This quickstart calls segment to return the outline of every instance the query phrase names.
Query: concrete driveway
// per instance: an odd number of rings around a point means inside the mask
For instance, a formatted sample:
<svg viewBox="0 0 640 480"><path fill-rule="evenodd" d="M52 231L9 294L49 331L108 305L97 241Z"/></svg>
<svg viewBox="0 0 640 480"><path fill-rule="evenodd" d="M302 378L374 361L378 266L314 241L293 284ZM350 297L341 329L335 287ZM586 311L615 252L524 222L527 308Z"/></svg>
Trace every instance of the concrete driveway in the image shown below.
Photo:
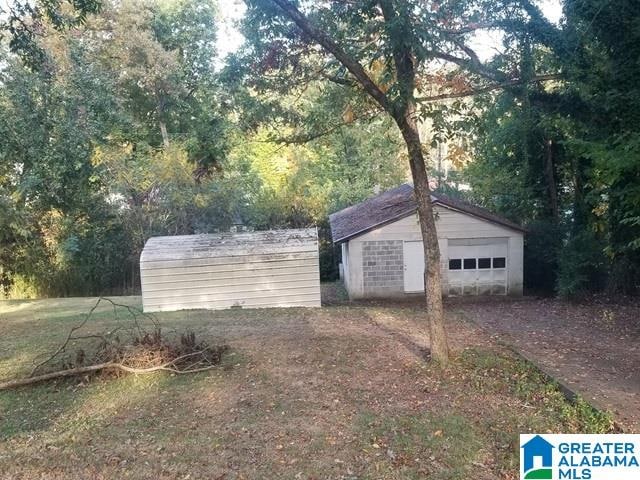
<svg viewBox="0 0 640 480"><path fill-rule="evenodd" d="M602 302L594 302L587 304L574 304L551 299L524 298L519 300L485 300L450 302L448 311L458 312L485 329L488 333L513 347L543 370L598 407L612 411L625 431L640 433L640 306L631 304L624 305Z"/></svg>

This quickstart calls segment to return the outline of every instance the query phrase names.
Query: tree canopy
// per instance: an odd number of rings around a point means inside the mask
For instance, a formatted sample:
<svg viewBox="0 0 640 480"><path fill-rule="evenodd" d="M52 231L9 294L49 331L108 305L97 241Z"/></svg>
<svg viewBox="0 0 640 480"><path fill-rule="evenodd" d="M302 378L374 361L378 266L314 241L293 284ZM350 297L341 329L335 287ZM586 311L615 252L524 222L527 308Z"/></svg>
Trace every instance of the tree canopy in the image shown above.
<svg viewBox="0 0 640 480"><path fill-rule="evenodd" d="M83 23L58 32L53 26L34 38L46 61L36 66L13 53L8 43L3 44L0 82L0 198L3 208L0 218L0 280L5 296L77 295L135 291L139 288L138 257L146 239L153 235L223 231L240 222L249 229L325 224L328 212L369 196L375 187L393 187L404 180L397 136L389 135L387 123L373 116L364 128L349 125L309 142L284 143L277 138L297 134L285 124L267 123L251 99L254 94L225 81L214 69L218 8L212 2L127 2L104 3L98 15L89 15ZM287 98L301 117L314 112L324 115L349 101L337 94L333 103L314 90ZM333 276L338 271L329 242L322 242L329 260L323 263L323 275Z"/></svg>
<svg viewBox="0 0 640 480"><path fill-rule="evenodd" d="M71 295L137 291L138 254L150 235L219 231L231 228L269 228L318 224L322 230L323 278L336 278L338 257L328 238L327 214L412 178L419 196L437 187L497 211L527 226L525 280L528 288L571 296L600 292L635 294L640 281L640 211L639 104L640 12L634 1L563 0L564 16L559 25L549 21L533 0L417 2L409 0L298 2L286 0L248 0L242 27L246 42L233 56L221 60L216 51L220 8L214 0L69 2L11 2L1 21L0 66L0 284L4 296ZM489 30L502 36L496 53L488 58L474 49L477 32ZM449 174L437 173L432 149L451 142ZM436 266L437 242L429 238L431 212L421 211L426 248Z"/></svg>

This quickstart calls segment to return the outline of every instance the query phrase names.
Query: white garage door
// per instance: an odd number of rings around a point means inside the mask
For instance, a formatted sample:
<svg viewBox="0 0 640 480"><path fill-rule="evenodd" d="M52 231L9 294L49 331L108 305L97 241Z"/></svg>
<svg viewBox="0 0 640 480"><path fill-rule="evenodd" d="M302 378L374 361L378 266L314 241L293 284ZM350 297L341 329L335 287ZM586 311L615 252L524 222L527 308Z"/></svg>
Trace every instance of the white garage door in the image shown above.
<svg viewBox="0 0 640 480"><path fill-rule="evenodd" d="M448 275L449 295L503 295L507 293L508 267L507 263L508 239L498 238L489 239L450 239L448 245Z"/></svg>

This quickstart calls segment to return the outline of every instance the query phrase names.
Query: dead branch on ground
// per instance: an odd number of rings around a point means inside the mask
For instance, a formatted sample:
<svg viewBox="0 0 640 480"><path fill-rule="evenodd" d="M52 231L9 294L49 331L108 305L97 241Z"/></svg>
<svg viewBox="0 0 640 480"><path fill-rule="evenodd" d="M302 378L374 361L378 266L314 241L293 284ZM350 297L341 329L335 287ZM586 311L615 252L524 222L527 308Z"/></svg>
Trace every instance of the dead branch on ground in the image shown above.
<svg viewBox="0 0 640 480"><path fill-rule="evenodd" d="M25 378L0 383L0 391L19 387L59 378L98 372L98 371L111 369L136 374L147 374L159 371L165 371L177 374L196 373L206 371L215 368L226 348L218 353L218 360L213 364L211 360L211 351L199 351L186 354L160 365L144 368L138 368L115 362L107 362L99 364L73 368ZM196 363L191 363L189 367L184 369L177 367L179 363L191 357L199 357ZM195 366L201 363L203 366Z"/></svg>
<svg viewBox="0 0 640 480"><path fill-rule="evenodd" d="M220 364L223 354L229 349L225 344L211 346L201 341L197 341L195 333L189 331L180 333L173 330L174 338L169 338L163 330L155 317L129 305L120 304L108 298L100 297L79 323L71 328L60 346L33 367L30 375L25 378L10 380L0 383L0 391L65 377L89 374L106 371L136 374L147 374L165 370L174 374L196 373L209 370ZM118 320L118 308L124 309L129 315L130 324L122 324L107 332L92 332L80 334L81 330L89 324L90 319L102 302L112 304L114 319ZM76 348L75 357L71 358L69 350L84 341L83 348ZM121 333L128 334L129 340L123 342L120 337ZM49 372L36 374L48 366ZM140 322L140 318L147 320L147 325Z"/></svg>

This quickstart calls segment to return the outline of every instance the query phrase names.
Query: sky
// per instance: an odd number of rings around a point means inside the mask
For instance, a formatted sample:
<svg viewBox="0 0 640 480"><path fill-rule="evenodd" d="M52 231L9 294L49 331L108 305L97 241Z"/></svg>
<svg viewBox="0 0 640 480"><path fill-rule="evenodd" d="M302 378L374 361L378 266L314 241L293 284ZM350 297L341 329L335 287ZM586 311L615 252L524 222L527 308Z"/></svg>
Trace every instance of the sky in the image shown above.
<svg viewBox="0 0 640 480"><path fill-rule="evenodd" d="M221 58L237 50L243 41L243 37L235 26L235 25L242 17L245 10L245 6L242 0L218 0L222 19L222 24L219 31L217 44L218 52ZM482 60L486 60L492 57L498 50L501 44L501 40L499 34L488 32L483 32L476 37L472 45L477 51ZM538 0L536 3L540 6L545 15L554 23L558 23L562 14L562 9L561 0Z"/></svg>
<svg viewBox="0 0 640 480"><path fill-rule="evenodd" d="M238 22L243 16L245 9L245 3L241 0L218 0L219 8L222 19L222 23L218 32L217 46L218 52L221 58L237 50L243 41L243 37L234 24Z"/></svg>

